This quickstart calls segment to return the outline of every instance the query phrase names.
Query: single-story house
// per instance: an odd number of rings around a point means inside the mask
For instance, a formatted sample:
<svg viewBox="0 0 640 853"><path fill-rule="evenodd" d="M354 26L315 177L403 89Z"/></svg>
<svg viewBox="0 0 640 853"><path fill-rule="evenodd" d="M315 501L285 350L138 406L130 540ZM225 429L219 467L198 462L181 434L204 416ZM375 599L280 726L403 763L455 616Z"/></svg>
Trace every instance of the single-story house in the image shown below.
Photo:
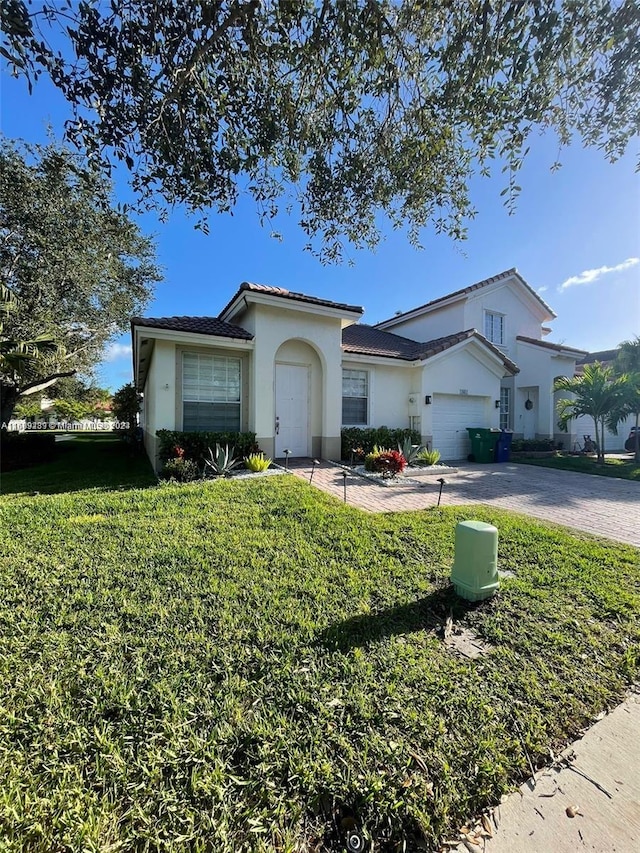
<svg viewBox="0 0 640 853"><path fill-rule="evenodd" d="M576 361L586 355L585 351L544 340L556 315L515 269L511 269L373 325L361 323L363 308L274 287L244 282L217 316L145 318L132 319L134 381L144 400L141 416L145 445L150 458L157 461L157 429L253 431L262 450L270 457L281 457L287 448L293 456L338 459L340 452L340 435L342 426L382 426L417 429L424 444L440 450L443 459L464 459L469 452L467 427L493 427L513 430L517 437L571 439L558 432L552 386L557 376L574 374Z"/></svg>

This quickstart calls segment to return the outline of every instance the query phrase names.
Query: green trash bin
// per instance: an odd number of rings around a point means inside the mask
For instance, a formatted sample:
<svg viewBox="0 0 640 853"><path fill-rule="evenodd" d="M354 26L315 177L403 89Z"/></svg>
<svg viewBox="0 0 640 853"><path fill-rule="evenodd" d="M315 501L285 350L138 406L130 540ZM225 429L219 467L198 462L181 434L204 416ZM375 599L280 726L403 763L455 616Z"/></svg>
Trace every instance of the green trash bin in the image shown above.
<svg viewBox="0 0 640 853"><path fill-rule="evenodd" d="M483 463L493 462L495 458L494 454L497 441L501 434L501 430L484 428L467 428L471 442L471 453L467 459L472 462Z"/></svg>

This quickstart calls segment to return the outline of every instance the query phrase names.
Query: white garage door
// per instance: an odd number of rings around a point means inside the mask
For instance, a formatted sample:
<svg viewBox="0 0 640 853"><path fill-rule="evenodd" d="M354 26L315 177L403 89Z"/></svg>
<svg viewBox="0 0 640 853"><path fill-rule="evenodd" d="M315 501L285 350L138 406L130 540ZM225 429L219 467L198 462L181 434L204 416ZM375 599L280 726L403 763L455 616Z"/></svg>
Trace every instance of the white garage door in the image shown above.
<svg viewBox="0 0 640 853"><path fill-rule="evenodd" d="M432 423L433 437L433 448L439 450L443 460L455 460L466 459L471 450L467 427L487 427L488 398L477 396L467 396L434 394L433 399Z"/></svg>

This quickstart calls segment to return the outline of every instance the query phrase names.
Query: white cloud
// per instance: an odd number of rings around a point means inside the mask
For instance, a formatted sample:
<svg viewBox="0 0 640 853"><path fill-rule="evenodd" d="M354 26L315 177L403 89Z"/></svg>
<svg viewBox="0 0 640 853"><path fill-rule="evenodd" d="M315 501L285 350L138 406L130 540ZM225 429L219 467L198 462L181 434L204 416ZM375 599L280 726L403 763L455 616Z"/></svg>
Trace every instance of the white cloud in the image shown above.
<svg viewBox="0 0 640 853"><path fill-rule="evenodd" d="M626 260L612 267L604 266L597 268L584 271L567 279L558 287L558 291L561 292L572 286L590 284L596 281L603 276L612 273L616 273L624 271L640 263L640 258L635 257L626 259Z"/></svg>
<svg viewBox="0 0 640 853"><path fill-rule="evenodd" d="M548 287L547 286L543 286L537 289L537 294L541 294L547 291L548 289Z"/></svg>
<svg viewBox="0 0 640 853"><path fill-rule="evenodd" d="M132 352L132 348L131 344L126 344L115 342L108 345L105 351L103 361L108 362L112 362L126 358L131 358Z"/></svg>

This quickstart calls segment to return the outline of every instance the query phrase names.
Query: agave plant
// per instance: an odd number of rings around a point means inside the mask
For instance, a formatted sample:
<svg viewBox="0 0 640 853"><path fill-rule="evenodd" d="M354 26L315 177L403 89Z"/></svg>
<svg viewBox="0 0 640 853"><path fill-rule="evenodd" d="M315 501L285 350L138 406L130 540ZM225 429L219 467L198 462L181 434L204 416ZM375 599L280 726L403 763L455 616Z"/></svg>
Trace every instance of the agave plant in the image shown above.
<svg viewBox="0 0 640 853"><path fill-rule="evenodd" d="M247 469L253 472L262 472L268 469L272 461L270 458L266 458L263 452L249 454L245 459L245 465Z"/></svg>
<svg viewBox="0 0 640 853"><path fill-rule="evenodd" d="M441 455L439 451L435 449L429 450L425 448L420 451L417 458L419 463L429 466L434 465L438 463Z"/></svg>
<svg viewBox="0 0 640 853"><path fill-rule="evenodd" d="M413 465L418 459L420 454L424 449L422 445L416 444L417 445L412 444L410 437L405 438L403 443L398 442L398 450L404 457L408 465Z"/></svg>
<svg viewBox="0 0 640 853"><path fill-rule="evenodd" d="M205 474L209 476L223 476L228 477L233 469L242 463L242 459L233 457L233 449L226 445L223 447L216 443L215 453L208 447L209 458L204 457L205 469Z"/></svg>

